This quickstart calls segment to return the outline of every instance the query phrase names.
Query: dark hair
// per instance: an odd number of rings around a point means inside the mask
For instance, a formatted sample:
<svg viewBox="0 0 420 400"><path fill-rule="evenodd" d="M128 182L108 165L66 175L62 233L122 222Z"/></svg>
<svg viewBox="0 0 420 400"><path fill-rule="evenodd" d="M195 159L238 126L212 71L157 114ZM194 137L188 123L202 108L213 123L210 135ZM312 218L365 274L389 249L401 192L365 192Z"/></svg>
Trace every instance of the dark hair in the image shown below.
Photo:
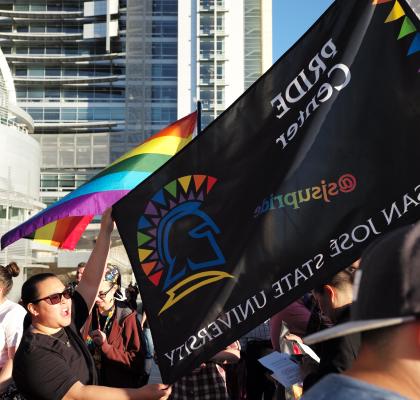
<svg viewBox="0 0 420 400"><path fill-rule="evenodd" d="M34 275L25 281L22 287L21 294L21 304L25 307L30 303L36 300L39 294L38 289L38 284L43 281L52 277L56 277L56 275L52 273L42 273Z"/></svg>
<svg viewBox="0 0 420 400"><path fill-rule="evenodd" d="M393 347L394 346L392 342L393 338L398 334L398 332L402 326L401 324L392 326L370 330L361 332L362 343L367 344L375 349L380 350L385 350L389 346Z"/></svg>
<svg viewBox="0 0 420 400"><path fill-rule="evenodd" d="M3 292L4 296L8 296L7 295L10 291L13 285L13 283L12 278L18 276L20 272L20 268L18 266L15 262L11 262L6 266L0 266L0 286L3 287Z"/></svg>
<svg viewBox="0 0 420 400"><path fill-rule="evenodd" d="M86 262L81 262L77 265L77 269L84 268L86 267Z"/></svg>
<svg viewBox="0 0 420 400"><path fill-rule="evenodd" d="M335 275L333 276L331 280L319 286L318 286L313 289L316 293L322 294L324 291L324 286L329 285L335 288L340 289L349 285L353 285L355 273L357 269L353 266L349 266Z"/></svg>
<svg viewBox="0 0 420 400"><path fill-rule="evenodd" d="M38 298L39 294L38 289L38 284L52 277L56 277L56 275L52 273L41 273L32 276L25 281L22 287L21 294L21 299L20 304L26 309L28 304L34 301ZM28 311L24 319L23 326L25 330L32 324L31 315Z"/></svg>

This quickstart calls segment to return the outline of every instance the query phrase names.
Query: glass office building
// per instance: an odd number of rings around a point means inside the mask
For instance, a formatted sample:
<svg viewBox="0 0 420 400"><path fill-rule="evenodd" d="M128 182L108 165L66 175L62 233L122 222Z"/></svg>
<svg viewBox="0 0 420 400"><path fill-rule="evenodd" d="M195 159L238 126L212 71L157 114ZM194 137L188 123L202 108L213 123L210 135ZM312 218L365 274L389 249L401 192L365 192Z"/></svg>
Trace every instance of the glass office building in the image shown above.
<svg viewBox="0 0 420 400"><path fill-rule="evenodd" d="M127 0L127 60L126 64L127 124L127 135L134 142L139 142L169 123L188 114L196 108L196 100L202 100L202 127L206 126L232 103L266 70L272 65L272 29L271 0Z"/></svg>
<svg viewBox="0 0 420 400"><path fill-rule="evenodd" d="M31 115L35 123L34 136L41 145L42 153L41 170L41 201L50 204L81 184L109 163L115 154L119 154L126 149L125 124L125 39L126 0L83 1L79 0L11 0L0 2L0 43L14 77L19 105Z"/></svg>
<svg viewBox="0 0 420 400"><path fill-rule="evenodd" d="M41 151L38 142L29 134L33 133L34 127L32 118L16 104L16 93L11 72L4 56L0 49L0 146L2 153L0 160L0 236L10 230L41 209L42 205L39 201L39 183ZM17 284L9 295L14 301L19 299L20 285L26 277L26 267L33 264L32 241L19 241L14 243L0 252L0 265L6 265L13 260L22 268L22 273L13 281Z"/></svg>
<svg viewBox="0 0 420 400"><path fill-rule="evenodd" d="M202 126L206 125L216 117L271 65L271 0L54 0L2 0L0 4L0 45L5 54L14 78L19 105L31 115L35 123L34 136L42 146L41 173L41 200L48 205L80 185L120 155L170 123L194 110L198 99L202 101Z"/></svg>
<svg viewBox="0 0 420 400"><path fill-rule="evenodd" d="M271 64L271 0L0 0L0 44L11 70L16 87L17 102L34 120L34 129L31 134L41 146L40 200L47 206L79 186L119 156L175 120L195 110L197 99L202 101L202 126L206 126L244 92ZM92 223L79 243L79 248L91 248L99 226ZM46 254L48 259L40 261L51 265L50 255ZM76 264L66 260L63 264Z"/></svg>

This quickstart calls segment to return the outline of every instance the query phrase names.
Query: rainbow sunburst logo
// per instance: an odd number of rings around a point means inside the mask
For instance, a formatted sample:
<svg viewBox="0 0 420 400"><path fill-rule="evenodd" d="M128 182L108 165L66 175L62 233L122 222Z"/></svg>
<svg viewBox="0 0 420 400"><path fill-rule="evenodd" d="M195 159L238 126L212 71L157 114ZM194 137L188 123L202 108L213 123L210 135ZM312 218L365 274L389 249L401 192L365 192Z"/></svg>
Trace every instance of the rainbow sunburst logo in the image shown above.
<svg viewBox="0 0 420 400"><path fill-rule="evenodd" d="M223 279L233 278L233 276L216 268L224 266L226 260L216 240L221 231L211 217L200 208L203 202L213 188L217 181L214 177L203 175L188 175L171 181L154 195L148 203L143 214L138 221L137 232L138 253L141 267L150 281L169 296L159 313L160 314L188 295L202 287Z"/></svg>

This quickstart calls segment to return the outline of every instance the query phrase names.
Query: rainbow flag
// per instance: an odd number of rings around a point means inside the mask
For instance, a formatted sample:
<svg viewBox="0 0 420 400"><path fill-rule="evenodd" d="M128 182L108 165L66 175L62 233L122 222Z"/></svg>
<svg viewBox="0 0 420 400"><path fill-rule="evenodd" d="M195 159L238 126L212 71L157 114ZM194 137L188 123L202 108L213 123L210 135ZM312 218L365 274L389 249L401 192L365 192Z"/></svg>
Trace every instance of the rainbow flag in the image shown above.
<svg viewBox="0 0 420 400"><path fill-rule="evenodd" d="M193 112L187 116L173 123L118 159L83 185L2 236L1 249L22 238L27 238L60 248L73 250L85 229L95 215L101 214L147 178L187 144L191 141L197 120L197 112Z"/></svg>

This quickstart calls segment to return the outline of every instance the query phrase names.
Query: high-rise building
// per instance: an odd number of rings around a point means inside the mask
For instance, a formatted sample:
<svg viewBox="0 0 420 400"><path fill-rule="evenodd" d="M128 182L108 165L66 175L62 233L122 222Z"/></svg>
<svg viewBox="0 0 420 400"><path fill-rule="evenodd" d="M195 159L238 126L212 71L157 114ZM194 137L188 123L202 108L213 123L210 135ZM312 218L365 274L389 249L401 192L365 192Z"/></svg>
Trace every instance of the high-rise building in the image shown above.
<svg viewBox="0 0 420 400"><path fill-rule="evenodd" d="M197 99L202 101L202 126L206 126L247 89L271 64L271 0L1 0L0 5L0 44L12 72L19 106L32 116L34 123L33 137L40 143L42 152L40 186L42 202L48 205L79 186L119 156L165 126L195 109ZM89 228L80 245L90 249L96 233L97 225ZM64 266L77 264L60 253L56 264ZM48 255L45 264L52 264Z"/></svg>
<svg viewBox="0 0 420 400"><path fill-rule="evenodd" d="M35 212L41 209L42 205L39 201L39 181L41 152L40 147L36 140L30 136L34 128L32 118L16 104L16 94L11 73L5 58L0 49L0 146L2 155L0 159L0 236L28 218ZM12 261L16 261L22 271L17 280L23 282L25 275L24 267L29 266L33 263L32 250L32 243L28 241L19 241L0 252L0 265L6 265ZM10 294L11 298L18 300L19 296L16 290Z"/></svg>
<svg viewBox="0 0 420 400"><path fill-rule="evenodd" d="M202 100L202 121L204 126L216 117L271 65L271 0L59 0L3 0L0 5L0 45L7 59L15 81L18 104L31 115L35 123L34 137L40 142L42 151L41 174L41 200L46 204L50 204L81 184L117 157L166 125L194 110L196 100Z"/></svg>
<svg viewBox="0 0 420 400"><path fill-rule="evenodd" d="M108 164L114 154L125 150L125 32L126 0L100 0L94 1L72 0L12 0L0 2L0 46L5 54L15 80L18 104L31 115L35 123L34 137L40 142L42 151L41 172L41 200L46 204L52 203L83 183L91 176Z"/></svg>
<svg viewBox="0 0 420 400"><path fill-rule="evenodd" d="M236 99L260 76L272 65L272 25L271 0L127 0L127 60L126 64L127 86L127 135L138 141L144 140L150 133L155 132L164 125L187 114L196 108L196 100L202 100L202 125L206 126Z"/></svg>

